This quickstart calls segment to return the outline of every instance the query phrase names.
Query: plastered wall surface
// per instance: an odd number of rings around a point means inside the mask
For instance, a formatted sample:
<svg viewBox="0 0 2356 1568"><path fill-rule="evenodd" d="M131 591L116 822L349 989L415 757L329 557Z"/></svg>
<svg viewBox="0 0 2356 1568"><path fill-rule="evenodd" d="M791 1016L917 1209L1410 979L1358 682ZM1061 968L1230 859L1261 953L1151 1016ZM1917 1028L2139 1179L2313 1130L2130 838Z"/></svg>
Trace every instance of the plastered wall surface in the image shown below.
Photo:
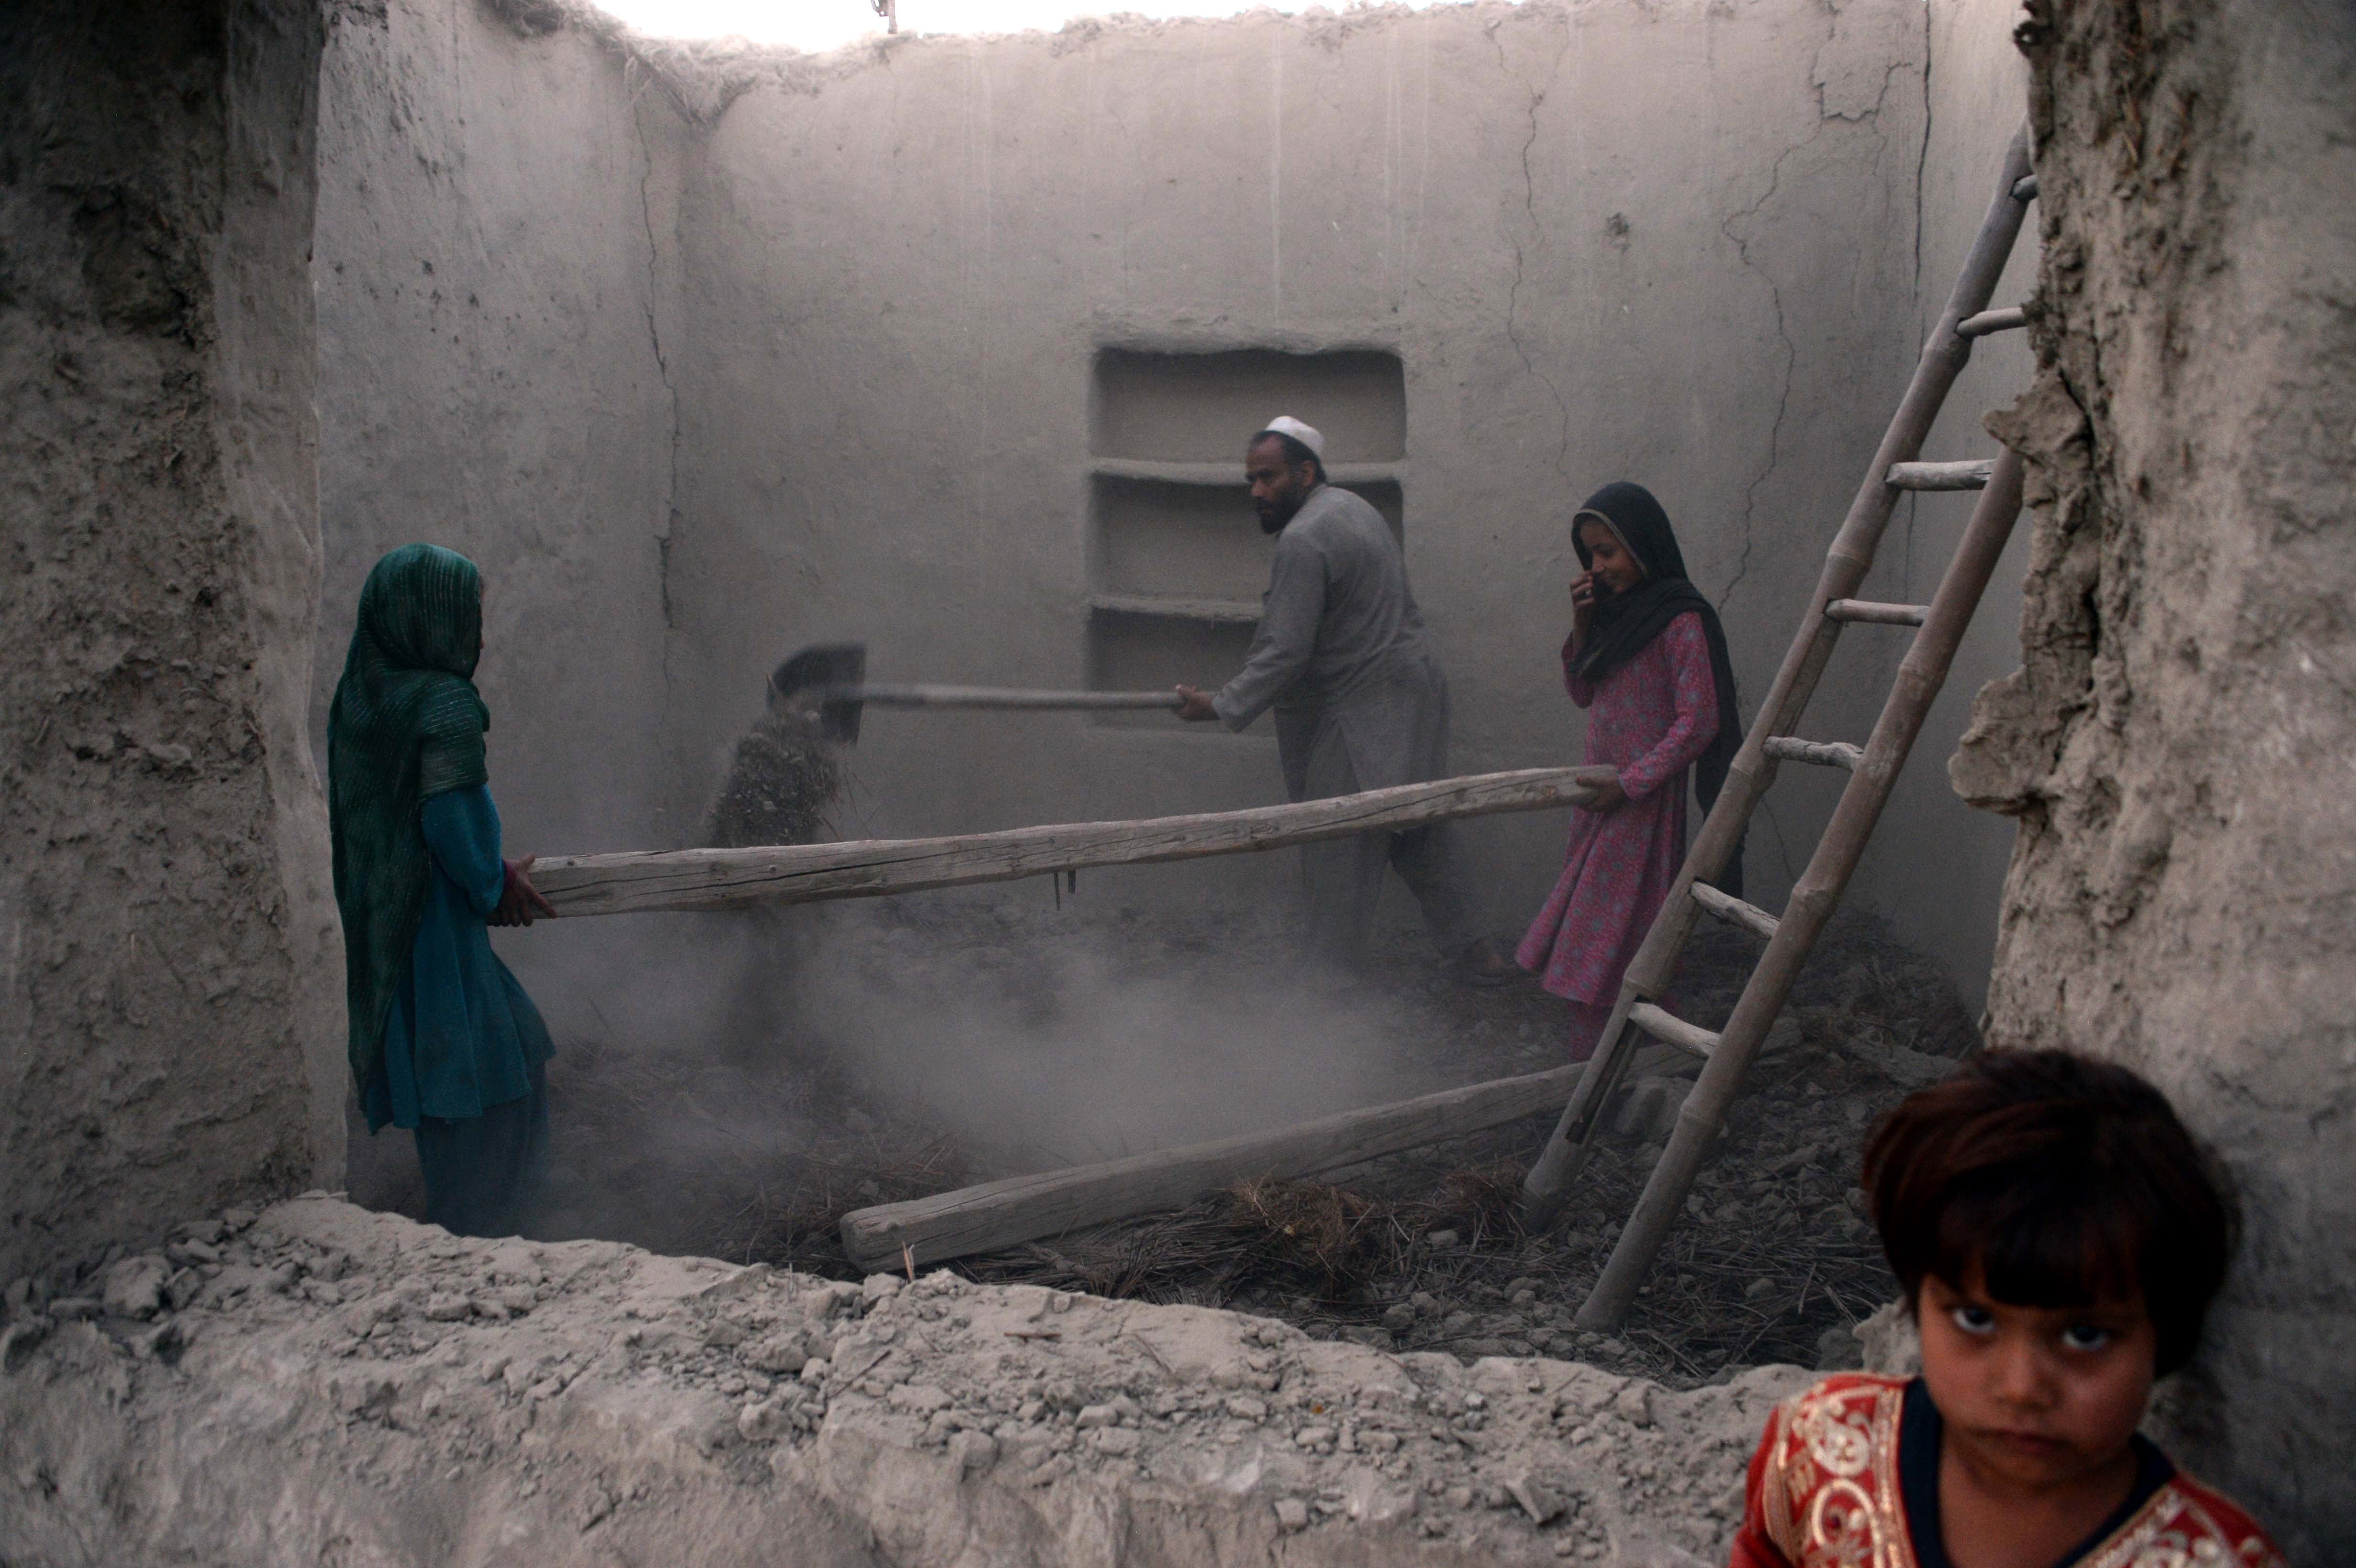
<svg viewBox="0 0 2356 1568"><path fill-rule="evenodd" d="M11 390L0 411L6 566L0 577L0 1275L114 1238L147 1234L178 1212L340 1172L341 964L329 887L326 818L305 739L305 668L318 596L312 304L301 260L311 228L318 19L310 5L265 0L189 5L111 3L15 5L0 23L0 370Z"/></svg>
<svg viewBox="0 0 2356 1568"><path fill-rule="evenodd" d="M662 91L576 30L525 38L471 0L394 0L338 17L323 59L319 217L312 270L318 300L326 591L313 680L314 732L323 760L326 718L365 573L387 549L423 539L467 553L485 571L485 652L477 683L489 708L492 784L511 847L577 852L680 842L660 807L659 731L666 700L664 562L673 503L675 386L686 332L678 317L676 195L680 121Z"/></svg>
<svg viewBox="0 0 2356 1568"><path fill-rule="evenodd" d="M1459 772L1578 760L1581 725L1558 683L1572 509L1601 482L1633 476L1664 496L1698 583L1722 603L1745 689L1762 690L1918 346L1917 242L1924 155L1923 13L1913 8L1770 4L1748 8L1497 6L1094 27L1001 39L904 38L738 97L691 161L680 208L691 359L684 387L682 508L673 549L673 682L682 788L757 695L765 667L802 641L863 637L876 677L1068 687L1087 679L1093 572L1092 366L1099 349L1379 351L1402 365L1406 446L1396 464L1411 576L1451 675ZM1051 717L986 718L873 715L861 743L858 831L926 833L1260 804L1280 793L1270 741ZM1561 821L1520 817L1467 827L1490 922L1516 934L1560 864ZM1083 879L1082 898L1211 897L1284 885L1290 866L1272 859ZM1794 779L1752 839L1758 888L1774 899L1802 861L1833 786ZM1880 694L1872 656L1837 667L1823 701L1826 733L1860 732ZM1961 151L1991 165L1957 176L1977 204L2019 109ZM1228 457L1275 408L1238 408ZM1238 496L1236 549L1266 555ZM1976 48L2008 52L1999 26Z"/></svg>
<svg viewBox="0 0 2356 1568"><path fill-rule="evenodd" d="M485 653L477 681L492 714L488 763L509 855L665 847L694 842L703 799L672 788L663 739L668 702L699 700L671 683L668 625L683 610L664 581L680 459L676 421L687 335L680 305L677 197L682 123L665 90L584 31L522 35L476 0L395 0L340 14L321 62L320 214L312 267L320 319L321 510L327 558L321 632L312 668L313 740L324 773L326 719L365 573L387 549L421 538L466 552L486 573ZM637 938L625 923L587 922L498 933L497 944L562 1032L594 1026L596 995L573 977L611 974Z"/></svg>
<svg viewBox="0 0 2356 1568"><path fill-rule="evenodd" d="M2356 1406L2356 939L2348 907L2356 880L2356 308L2347 290L2356 231L2356 13L2346 5L2192 4L2039 7L2029 48L2046 238L2035 337L2040 373L2003 432L2027 455L2033 529L2023 673L1984 694L1954 773L1959 790L2019 819L1991 997L1998 1041L2092 1050L2149 1073L2227 1160L2245 1196L2250 1232L2203 1355L2174 1410L2171 1435L2190 1464L2234 1489L2278 1532L2297 1563L2356 1558L2356 1493L2348 1486L2348 1412Z"/></svg>

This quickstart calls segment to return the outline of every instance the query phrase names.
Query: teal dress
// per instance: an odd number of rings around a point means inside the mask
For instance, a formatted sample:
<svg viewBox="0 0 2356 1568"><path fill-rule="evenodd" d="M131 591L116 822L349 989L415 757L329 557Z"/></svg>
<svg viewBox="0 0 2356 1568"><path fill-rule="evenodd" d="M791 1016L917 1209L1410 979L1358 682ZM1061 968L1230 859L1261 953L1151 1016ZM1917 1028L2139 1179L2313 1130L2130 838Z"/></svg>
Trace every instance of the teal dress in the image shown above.
<svg viewBox="0 0 2356 1568"><path fill-rule="evenodd" d="M370 1076L362 1104L371 1132L388 1124L414 1131L426 1188L428 1221L460 1234L513 1234L544 1175L548 1136L543 1066L553 1051L546 1026L525 990L490 948L487 924L505 889L499 823L487 786L480 784L433 795L420 807L420 820L432 864L423 909L408 965L395 986L376 1071Z"/></svg>

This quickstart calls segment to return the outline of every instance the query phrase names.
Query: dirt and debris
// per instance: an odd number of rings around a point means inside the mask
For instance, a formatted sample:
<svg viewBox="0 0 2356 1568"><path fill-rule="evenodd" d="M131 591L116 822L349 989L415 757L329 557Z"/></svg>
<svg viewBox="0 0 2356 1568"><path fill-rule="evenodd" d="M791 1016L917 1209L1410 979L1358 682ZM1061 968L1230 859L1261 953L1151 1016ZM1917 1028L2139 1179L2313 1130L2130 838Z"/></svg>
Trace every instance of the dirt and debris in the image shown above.
<svg viewBox="0 0 2356 1568"><path fill-rule="evenodd" d="M1696 1387L1755 1363L1849 1364L1858 1352L1851 1328L1896 1294L1854 1187L1863 1134L1881 1110L1951 1066L1978 1038L1959 997L1934 963L1899 945L1868 915L1841 915L1812 962L1636 1309L1616 1335L1577 1334L1569 1326L1661 1147L1691 1069L1664 1051L1624 1095L1567 1223L1549 1236L1525 1236L1513 1218L1519 1179L1551 1125L1542 1116L1306 1181L1248 1184L1181 1211L1098 1227L953 1264L969 1277L1167 1303L1236 1308L1290 1322L1310 1335L1405 1350L1569 1357L1674 1387ZM539 1235L600 1237L844 1278L856 1276L836 1233L842 1213L1005 1175L1008 1148L977 1147L906 1098L844 1039L807 1031L765 1053L716 1060L594 1038L565 1042L551 1074L557 1192ZM914 897L862 912L927 949L987 955L992 982L1042 1008L1043 949L1083 940L1103 944L1122 969L1244 987L1284 965L1283 953L1221 918L963 901ZM1559 1061L1560 1006L1531 983L1489 992L1451 981L1414 930L1387 933L1371 985L1410 1048L1377 1099L1537 1071ZM1673 1005L1682 1015L1716 1026L1730 1008L1751 955L1749 937L1708 926L1698 934ZM359 1202L421 1212L406 1138L356 1139L352 1188Z"/></svg>
<svg viewBox="0 0 2356 1568"><path fill-rule="evenodd" d="M727 1561L726 1543L761 1529L793 1528L805 1562L1106 1561L1178 1563L1275 1560L1350 1562L1420 1541L1442 1562L1690 1563L1719 1560L1739 1508L1741 1467L1770 1405L1808 1381L1799 1368L1768 1367L1690 1392L1559 1360L1382 1352L1235 1313L973 1283L950 1272L840 1281L592 1242L469 1241L321 1195L179 1226L167 1248L84 1261L10 1285L0 1350L0 1463L47 1480L4 1531L36 1559L71 1540L86 1557L96 1519L123 1561L166 1539L180 1552L252 1562L366 1556L393 1540L438 1561L477 1563L528 1537L537 1562Z"/></svg>
<svg viewBox="0 0 2356 1568"><path fill-rule="evenodd" d="M815 718L788 711L771 711L754 724L733 746L723 783L706 817L705 842L708 847L727 848L805 844L815 841L831 827L831 816L848 780L840 751L820 737Z"/></svg>

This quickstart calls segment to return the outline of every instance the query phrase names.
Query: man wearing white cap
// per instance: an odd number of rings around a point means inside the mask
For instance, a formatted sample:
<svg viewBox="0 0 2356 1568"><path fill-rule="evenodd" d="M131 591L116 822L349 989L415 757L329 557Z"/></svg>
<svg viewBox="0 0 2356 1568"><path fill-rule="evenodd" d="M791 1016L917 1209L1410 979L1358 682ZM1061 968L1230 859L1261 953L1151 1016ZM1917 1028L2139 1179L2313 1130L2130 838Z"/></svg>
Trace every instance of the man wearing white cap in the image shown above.
<svg viewBox="0 0 2356 1568"><path fill-rule="evenodd" d="M1383 517L1364 498L1326 483L1320 432L1283 414L1253 437L1245 471L1264 531L1279 536L1262 614L1245 667L1215 696L1182 684L1180 718L1242 730L1271 707L1289 797L1295 802L1446 777L1450 701L1446 679L1408 583L1402 550ZM1397 869L1418 899L1435 936L1468 980L1497 984L1514 973L1471 923L1446 823L1399 832L1380 832L1306 845L1301 850L1311 949L1316 955L1345 969L1363 966L1386 863Z"/></svg>

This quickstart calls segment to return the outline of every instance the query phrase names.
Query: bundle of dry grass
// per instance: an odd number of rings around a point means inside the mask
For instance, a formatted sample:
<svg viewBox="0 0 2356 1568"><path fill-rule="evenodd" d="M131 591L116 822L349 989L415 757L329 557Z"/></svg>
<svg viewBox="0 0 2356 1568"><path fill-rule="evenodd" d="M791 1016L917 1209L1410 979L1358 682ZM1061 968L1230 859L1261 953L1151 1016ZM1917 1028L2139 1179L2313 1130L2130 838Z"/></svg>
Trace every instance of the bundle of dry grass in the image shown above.
<svg viewBox="0 0 2356 1568"><path fill-rule="evenodd" d="M712 848L812 843L830 825L829 814L844 786L844 771L836 750L821 739L812 716L774 711L764 715L734 745L725 778L708 816L704 843Z"/></svg>

